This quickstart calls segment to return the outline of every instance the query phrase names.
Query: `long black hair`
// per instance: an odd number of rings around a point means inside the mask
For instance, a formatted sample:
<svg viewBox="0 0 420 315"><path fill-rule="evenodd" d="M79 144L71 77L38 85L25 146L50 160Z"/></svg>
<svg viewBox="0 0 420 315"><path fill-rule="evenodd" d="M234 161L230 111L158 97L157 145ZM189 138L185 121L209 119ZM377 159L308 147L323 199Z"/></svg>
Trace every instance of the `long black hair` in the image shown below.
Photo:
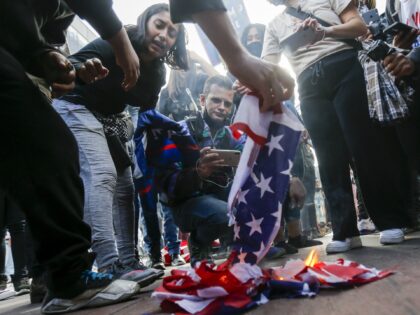
<svg viewBox="0 0 420 315"><path fill-rule="evenodd" d="M146 51L145 43L147 35L147 24L150 18L154 15L164 11L169 11L169 5L164 3L158 3L160 4L155 4L149 7L138 17L136 25L130 25L126 27L130 40L136 52L140 57L140 53ZM184 26L180 24L176 40L173 46L162 59L162 61L172 68L177 69L188 70L188 58L186 46L186 35Z"/></svg>

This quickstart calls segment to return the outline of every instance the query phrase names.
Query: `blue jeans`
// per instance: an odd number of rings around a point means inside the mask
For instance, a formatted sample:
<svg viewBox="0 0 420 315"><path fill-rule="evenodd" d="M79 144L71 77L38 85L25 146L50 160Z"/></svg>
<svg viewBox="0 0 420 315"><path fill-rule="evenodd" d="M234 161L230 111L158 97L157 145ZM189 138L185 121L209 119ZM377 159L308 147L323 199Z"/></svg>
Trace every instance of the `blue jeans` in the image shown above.
<svg viewBox="0 0 420 315"><path fill-rule="evenodd" d="M178 225L182 232L190 232L190 237L198 244L204 247L210 246L214 240L226 236L232 231L228 226L227 206L227 202L224 201L217 198L213 195L204 195L202 196L194 197L179 205L173 208L173 214L176 224Z"/></svg>
<svg viewBox="0 0 420 315"><path fill-rule="evenodd" d="M118 173L114 165L105 136L102 125L85 106L74 104L60 100L54 100L53 106L72 131L78 143L81 171L80 175L84 184L85 199L84 206L84 219L90 226L92 230L92 249L97 254L96 259L98 268L103 268L109 266L118 259L123 263L129 263L135 259L134 230L134 186L130 166Z"/></svg>
<svg viewBox="0 0 420 315"><path fill-rule="evenodd" d="M160 211L160 216L163 222L163 240L164 244L168 247L168 253L171 255L180 254L180 241L178 236L179 230L175 222L170 208L159 203L157 211ZM144 248L147 253L151 254L153 245L151 239L150 234L157 234L155 233L148 233L147 225L144 218L143 209L140 213L140 224L143 226ZM158 215L156 212L156 218L158 221Z"/></svg>
<svg viewBox="0 0 420 315"><path fill-rule="evenodd" d="M157 194L155 188L153 185L149 192L145 194L140 193L141 208L140 215L140 222L142 229L144 239L145 251L151 256L156 257L160 255L160 251L162 246L159 222L159 216L159 212L163 222L163 231L164 243L168 248L169 255L180 254L180 241L178 237L178 228L174 221L174 220L171 210L158 202ZM145 178L135 179L136 191L141 191L147 184Z"/></svg>

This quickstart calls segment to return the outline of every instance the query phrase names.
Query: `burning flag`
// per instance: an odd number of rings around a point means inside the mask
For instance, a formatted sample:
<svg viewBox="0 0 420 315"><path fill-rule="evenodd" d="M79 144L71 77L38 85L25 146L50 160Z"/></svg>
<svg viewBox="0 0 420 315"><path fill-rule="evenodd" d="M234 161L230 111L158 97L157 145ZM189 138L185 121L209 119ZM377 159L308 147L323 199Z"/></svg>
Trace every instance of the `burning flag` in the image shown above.
<svg viewBox="0 0 420 315"><path fill-rule="evenodd" d="M284 266L263 270L257 264L264 257L279 229L282 209L282 203L288 190L289 177L302 126L296 117L285 108L283 114L259 113L258 98L248 95L243 98L232 129L246 131L248 137L232 187L229 198L229 206L231 222L234 226L235 235L232 254L227 261L218 266L202 262L193 269L172 270L170 276L164 278L161 286L151 295L161 301L161 306L164 311L180 315L189 314L209 315L240 314L277 297L315 297L320 288L330 288L363 284L384 278L393 272L366 267L358 263L340 259L332 263L319 261L317 253L313 252L304 260L289 260Z"/></svg>
<svg viewBox="0 0 420 315"><path fill-rule="evenodd" d="M340 259L334 262L323 262L318 260L318 255L316 250L312 250L305 261L299 260L289 260L284 267L275 267L270 270L271 276L273 279L277 279L295 281L306 281L311 277L316 278L319 282L321 288L348 287L359 285L375 281L387 277L394 272L390 270L379 270L375 268L370 268L356 262Z"/></svg>
<svg viewBox="0 0 420 315"><path fill-rule="evenodd" d="M279 230L282 211L282 205L289 187L290 173L296 151L300 138L300 134L303 128L298 118L284 106L282 115L271 112L259 113L259 101L256 96L246 95L242 100L234 122L231 129L244 131L248 136L232 186L229 197L230 222L234 227L234 237L233 250L238 253L235 262L256 264L265 256Z"/></svg>

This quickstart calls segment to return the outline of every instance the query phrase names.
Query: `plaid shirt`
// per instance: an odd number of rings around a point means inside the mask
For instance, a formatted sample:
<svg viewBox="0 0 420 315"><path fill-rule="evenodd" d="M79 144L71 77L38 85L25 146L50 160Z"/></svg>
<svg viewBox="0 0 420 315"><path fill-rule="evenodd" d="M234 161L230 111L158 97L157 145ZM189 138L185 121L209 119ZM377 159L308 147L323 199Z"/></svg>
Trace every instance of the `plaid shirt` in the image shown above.
<svg viewBox="0 0 420 315"><path fill-rule="evenodd" d="M368 56L365 49L364 50L359 51L359 58L364 70L366 84L370 118L381 124L388 124L407 118L409 115L409 110L406 99L410 99L413 93L412 89L408 87L401 87L403 91L403 95L398 88L394 80L395 80L385 69L381 62L372 61ZM363 43L365 48L366 48L368 44Z"/></svg>

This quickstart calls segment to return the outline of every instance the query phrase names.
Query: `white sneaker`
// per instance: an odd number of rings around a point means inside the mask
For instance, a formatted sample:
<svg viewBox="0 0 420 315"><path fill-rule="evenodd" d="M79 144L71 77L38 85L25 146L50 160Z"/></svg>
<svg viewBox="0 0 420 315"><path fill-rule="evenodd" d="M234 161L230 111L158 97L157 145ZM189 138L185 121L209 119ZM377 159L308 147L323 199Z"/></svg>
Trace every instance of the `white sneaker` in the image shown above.
<svg viewBox="0 0 420 315"><path fill-rule="evenodd" d="M402 229L390 229L382 231L381 230L379 240L381 244L395 244L402 243L404 240L404 233Z"/></svg>
<svg viewBox="0 0 420 315"><path fill-rule="evenodd" d="M362 247L362 244L360 236L356 236L351 238L347 238L343 241L334 240L327 244L326 249L326 253L329 254L345 252L355 248Z"/></svg>
<svg viewBox="0 0 420 315"><path fill-rule="evenodd" d="M361 234L367 234L375 232L376 228L371 219L362 219L357 222L357 227Z"/></svg>

